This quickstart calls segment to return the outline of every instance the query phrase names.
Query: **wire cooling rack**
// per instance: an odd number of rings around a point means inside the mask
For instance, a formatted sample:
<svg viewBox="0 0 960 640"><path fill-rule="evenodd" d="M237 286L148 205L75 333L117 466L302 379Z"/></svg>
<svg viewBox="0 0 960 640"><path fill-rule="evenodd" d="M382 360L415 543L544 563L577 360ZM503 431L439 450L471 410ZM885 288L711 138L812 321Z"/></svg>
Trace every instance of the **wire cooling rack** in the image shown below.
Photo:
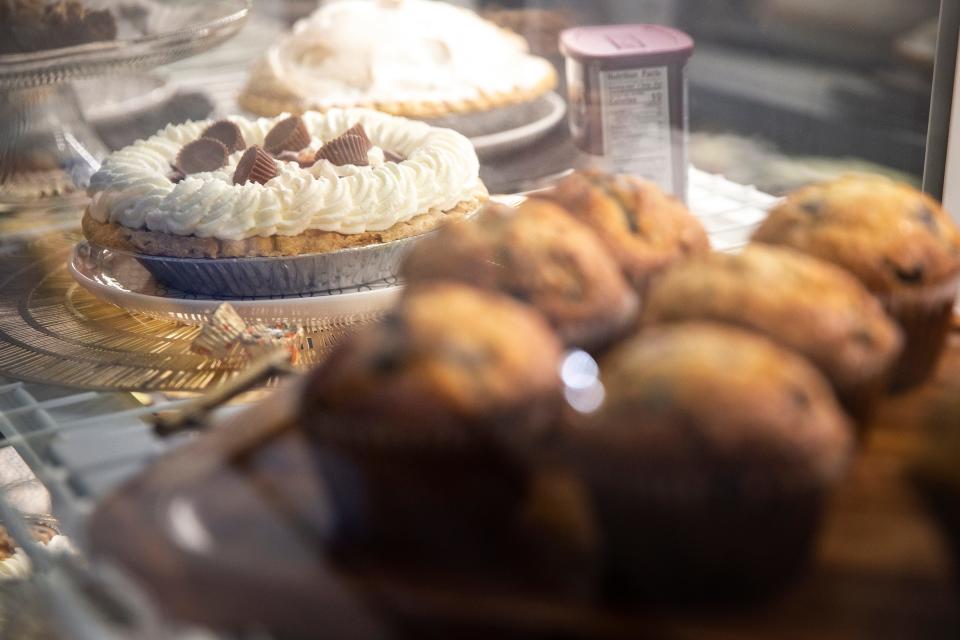
<svg viewBox="0 0 960 640"><path fill-rule="evenodd" d="M189 433L166 439L157 436L145 418L151 414L175 409L186 400L159 394L85 392L0 378L0 433L5 439L0 446L13 446L50 494L53 513L81 553L86 549L85 524L98 500L162 453L190 438ZM750 234L776 199L752 187L737 184L720 177L693 169L690 182L690 207L706 227L715 250L734 251L746 244ZM101 612L89 606L89 599L76 597L69 586L76 582L59 577L52 587L61 614L70 620L72 637L105 638ZM137 590L110 573L97 577L116 593L123 593L127 599ZM240 407L226 407L220 410L226 414ZM50 571L61 571L52 563ZM0 512L4 505L0 493Z"/></svg>

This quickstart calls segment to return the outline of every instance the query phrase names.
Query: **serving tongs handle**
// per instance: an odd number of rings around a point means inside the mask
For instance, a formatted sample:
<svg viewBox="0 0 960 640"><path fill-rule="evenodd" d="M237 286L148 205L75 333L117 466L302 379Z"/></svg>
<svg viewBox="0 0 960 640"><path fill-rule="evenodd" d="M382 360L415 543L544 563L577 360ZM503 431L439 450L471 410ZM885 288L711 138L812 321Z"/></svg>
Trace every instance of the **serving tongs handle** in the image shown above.
<svg viewBox="0 0 960 640"><path fill-rule="evenodd" d="M170 436L186 430L203 428L208 422L207 418L211 412L241 394L255 387L271 377L290 375L296 373L290 352L285 349L278 349L259 357L232 379L204 394L180 406L177 410L154 414L153 418L155 434L162 437Z"/></svg>

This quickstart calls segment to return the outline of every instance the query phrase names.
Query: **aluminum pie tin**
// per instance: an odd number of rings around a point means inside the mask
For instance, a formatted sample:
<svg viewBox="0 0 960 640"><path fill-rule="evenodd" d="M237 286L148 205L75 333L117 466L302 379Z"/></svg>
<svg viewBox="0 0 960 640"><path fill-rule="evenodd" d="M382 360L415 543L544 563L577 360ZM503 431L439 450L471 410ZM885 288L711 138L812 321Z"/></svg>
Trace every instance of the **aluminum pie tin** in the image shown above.
<svg viewBox="0 0 960 640"><path fill-rule="evenodd" d="M302 295L364 285L397 275L404 257L418 240L436 232L431 232L379 244L344 249L331 252L274 257L224 258L181 258L150 255L128 252L161 283L171 288L188 293L219 297L273 297L285 295Z"/></svg>

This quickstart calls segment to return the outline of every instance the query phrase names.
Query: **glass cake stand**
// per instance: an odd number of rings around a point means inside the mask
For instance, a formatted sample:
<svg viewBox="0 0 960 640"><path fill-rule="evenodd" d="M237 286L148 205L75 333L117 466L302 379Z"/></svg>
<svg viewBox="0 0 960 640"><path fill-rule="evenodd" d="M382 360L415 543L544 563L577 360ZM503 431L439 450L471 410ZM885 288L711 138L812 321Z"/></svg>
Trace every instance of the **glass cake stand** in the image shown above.
<svg viewBox="0 0 960 640"><path fill-rule="evenodd" d="M250 9L251 0L173 0L164 2L141 0L135 3L88 3L92 6L111 8L117 22L118 38L114 40L21 54L0 54L0 211L17 211L27 209L55 210L75 205L82 200L89 179L107 153L107 149L82 114L72 81L80 79L148 69L201 53L221 43L236 34L244 24Z"/></svg>

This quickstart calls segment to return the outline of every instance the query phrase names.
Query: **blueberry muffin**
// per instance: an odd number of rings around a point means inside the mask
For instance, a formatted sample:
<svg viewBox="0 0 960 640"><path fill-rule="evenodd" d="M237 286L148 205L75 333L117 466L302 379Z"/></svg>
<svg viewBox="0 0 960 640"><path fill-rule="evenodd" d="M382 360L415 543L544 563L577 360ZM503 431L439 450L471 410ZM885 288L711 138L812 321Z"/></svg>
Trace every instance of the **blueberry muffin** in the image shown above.
<svg viewBox="0 0 960 640"><path fill-rule="evenodd" d="M438 280L453 280L504 293L531 305L544 315L566 344L590 350L600 349L623 335L632 326L637 310L637 299L603 245L591 230L548 201L531 199L514 209L501 205L488 205L475 220L445 225L435 236L422 240L412 251L402 268L402 275L410 283Z"/></svg>
<svg viewBox="0 0 960 640"><path fill-rule="evenodd" d="M610 175L586 171L574 173L562 180L553 188L536 195L559 204L595 231L620 265L629 280L642 295L651 277L666 267L689 256L709 252L710 246L706 233L701 224L680 201L664 192L652 182L625 175Z"/></svg>
<svg viewBox="0 0 960 640"><path fill-rule="evenodd" d="M935 200L911 187L883 177L858 175L810 185L792 193L773 209L752 237L755 241L788 246L842 266L852 272L877 297L900 326L904 335L904 348L893 375L893 389L902 390L922 383L934 370L948 330L960 274L960 235L949 216Z"/></svg>
<svg viewBox="0 0 960 640"><path fill-rule="evenodd" d="M305 429L316 446L323 476L341 499L338 512L346 514L338 555L351 561L372 556L382 563L414 563L418 571L458 569L512 572L532 580L567 583L551 552L549 562L537 562L544 541L566 535L549 526L550 536L524 518L535 483L529 454L556 423L561 391L558 369L562 344L535 311L504 296L453 283L435 283L411 287L385 321L347 336L307 381L302 412ZM572 556L589 557L589 549L578 549ZM575 570L570 582L579 584L582 574Z"/></svg>
<svg viewBox="0 0 960 640"><path fill-rule="evenodd" d="M842 405L861 425L865 424L876 401L885 387L890 369L899 353L901 342L899 330L884 312L879 302L848 272L831 264L785 248L753 244L739 254L712 253L680 264L669 270L651 286L643 322L650 324L704 320L730 324L755 331L804 356L817 366L832 384Z"/></svg>
<svg viewBox="0 0 960 640"><path fill-rule="evenodd" d="M596 412L571 416L561 436L568 456L588 484L599 521L610 587L615 594L664 598L694 598L762 592L785 581L804 565L816 531L825 496L841 477L851 450L852 432L826 381L808 361L756 334L721 325L692 323L655 328L619 346L600 363L606 400Z"/></svg>
<svg viewBox="0 0 960 640"><path fill-rule="evenodd" d="M314 432L319 438L381 440L388 446L391 440L428 447L443 444L469 444L501 437L507 441L532 440L543 428L561 390L557 370L562 348L555 334L534 311L508 298L455 283L434 283L412 288L382 324L359 332L341 342L321 367L311 374L308 409L365 423L358 431L333 432L322 425Z"/></svg>

